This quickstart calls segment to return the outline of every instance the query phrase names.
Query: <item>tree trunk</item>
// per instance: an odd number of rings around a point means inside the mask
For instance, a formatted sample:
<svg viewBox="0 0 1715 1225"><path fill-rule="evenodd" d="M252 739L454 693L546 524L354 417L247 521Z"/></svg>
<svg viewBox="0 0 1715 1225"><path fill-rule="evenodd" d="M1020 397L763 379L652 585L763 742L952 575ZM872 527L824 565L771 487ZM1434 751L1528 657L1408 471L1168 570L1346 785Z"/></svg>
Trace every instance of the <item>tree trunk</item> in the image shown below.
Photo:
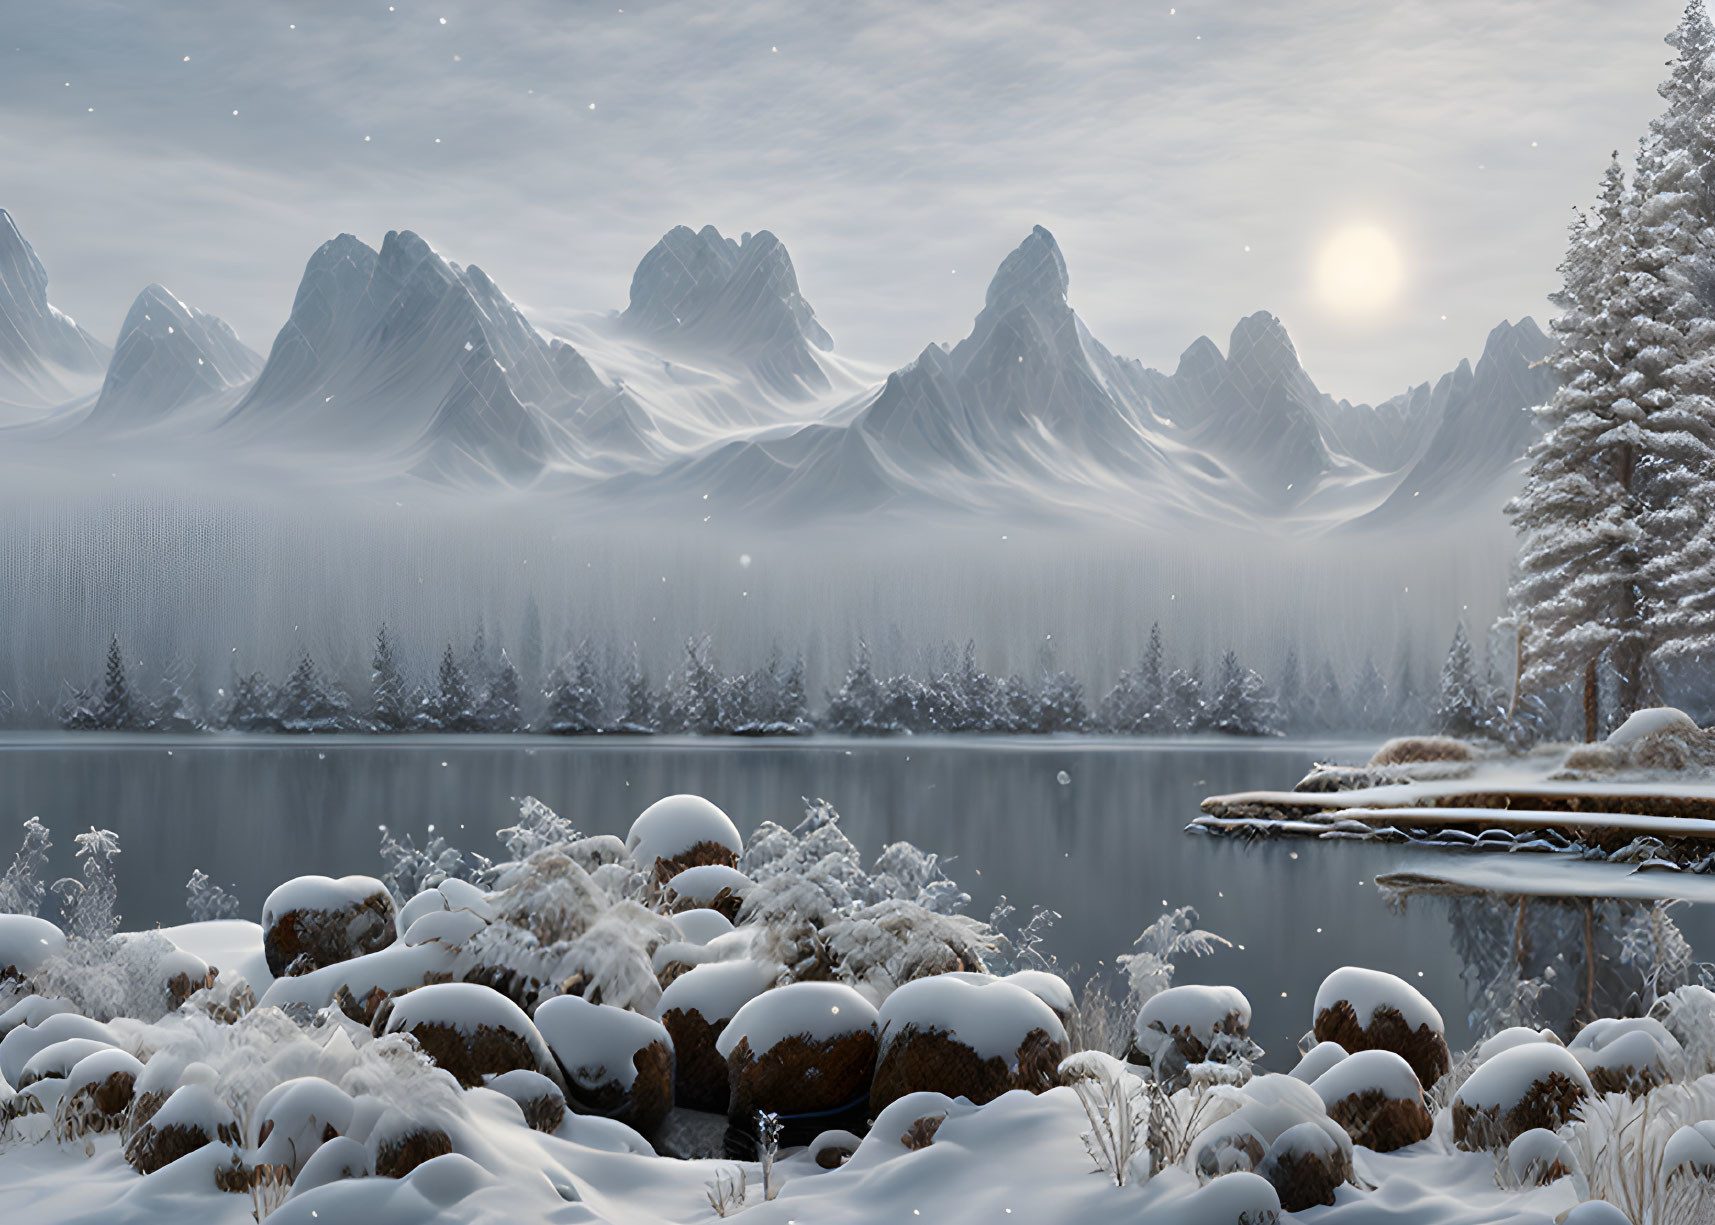
<svg viewBox="0 0 1715 1225"><path fill-rule="evenodd" d="M1596 659L1592 658L1587 662L1585 670L1583 703L1585 722L1585 743L1592 743L1598 738L1599 722L1599 695L1598 664Z"/></svg>

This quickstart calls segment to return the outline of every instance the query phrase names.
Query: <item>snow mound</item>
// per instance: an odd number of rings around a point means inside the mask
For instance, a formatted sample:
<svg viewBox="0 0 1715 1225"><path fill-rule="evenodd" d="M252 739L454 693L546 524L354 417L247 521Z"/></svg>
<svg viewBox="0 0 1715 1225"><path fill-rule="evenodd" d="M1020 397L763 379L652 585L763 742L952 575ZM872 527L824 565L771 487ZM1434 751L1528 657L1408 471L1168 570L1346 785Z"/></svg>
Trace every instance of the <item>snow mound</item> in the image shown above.
<svg viewBox="0 0 1715 1225"><path fill-rule="evenodd" d="M938 1030L973 1050L984 1060L999 1058L1011 1064L1030 1032L1043 1030L1052 1041L1063 1046L1068 1041L1063 1026L1051 1008L1026 989L1000 980L978 984L941 974L905 983L885 999L878 1014L881 1059L909 1026L919 1032Z"/></svg>
<svg viewBox="0 0 1715 1225"><path fill-rule="evenodd" d="M1281 1211L1280 1199L1272 1184L1265 1178L1255 1173L1239 1171L1220 1176L1188 1194L1151 1209L1148 1219L1151 1225L1237 1225L1241 1222L1264 1222L1277 1220Z"/></svg>
<svg viewBox="0 0 1715 1225"><path fill-rule="evenodd" d="M325 1141L350 1134L358 1104L334 1083L318 1077L306 1076L284 1081L262 1097L255 1110L255 1162L288 1166L296 1175Z"/></svg>
<svg viewBox="0 0 1715 1225"><path fill-rule="evenodd" d="M723 936L730 935L735 930L731 920L717 911L699 908L678 912L672 919L687 942L699 945L706 945Z"/></svg>
<svg viewBox="0 0 1715 1225"><path fill-rule="evenodd" d="M1519 1045L1498 1053L1478 1067L1458 1090L1455 1100L1473 1109L1513 1109L1523 1100L1534 1084L1553 1075L1561 1076L1581 1087L1585 1093L1593 1092L1589 1077L1577 1059L1565 1048L1545 1043Z"/></svg>
<svg viewBox="0 0 1715 1225"><path fill-rule="evenodd" d="M386 891L381 881L369 876L351 875L336 879L317 875L308 875L291 879L276 887L268 896L264 904L262 922L264 929L273 926L280 916L293 911L334 911L359 906L368 898Z"/></svg>
<svg viewBox="0 0 1715 1225"><path fill-rule="evenodd" d="M812 1043L823 1043L847 1035L862 1032L876 1033L879 1018L875 1007L851 987L829 982L798 982L770 990L744 1004L733 1017L717 1042L717 1051L726 1059L741 1040L746 1042L753 1057L758 1058L787 1037L801 1037Z"/></svg>
<svg viewBox="0 0 1715 1225"><path fill-rule="evenodd" d="M694 1010L709 1024L730 1020L748 1003L772 988L783 967L747 960L710 963L696 966L674 980L663 992L657 1005L656 1016L661 1017L674 1010L688 1013Z"/></svg>
<svg viewBox="0 0 1715 1225"><path fill-rule="evenodd" d="M1685 1053L1681 1045L1659 1020L1644 1018L1604 1018L1591 1022L1574 1039L1569 1048L1589 1073L1593 1084L1599 1092L1628 1092L1636 1096L1657 1085L1682 1078L1685 1071Z"/></svg>
<svg viewBox="0 0 1715 1225"><path fill-rule="evenodd" d="M41 1079L66 1079L79 1062L99 1052L115 1049L111 1044L94 1038L76 1037L52 1043L42 1048L23 1065L16 1083L19 1089Z"/></svg>
<svg viewBox="0 0 1715 1225"><path fill-rule="evenodd" d="M1677 1171L1684 1169L1700 1178L1715 1178L1715 1120L1702 1120L1679 1127L1669 1139L1662 1153L1661 1170L1663 1176L1670 1177Z"/></svg>
<svg viewBox="0 0 1715 1225"><path fill-rule="evenodd" d="M1312 1087L1329 1108L1347 1097L1378 1091L1389 1101L1422 1102L1422 1088L1416 1075L1403 1057L1386 1050L1368 1050L1354 1053L1339 1061L1312 1082Z"/></svg>
<svg viewBox="0 0 1715 1225"><path fill-rule="evenodd" d="M1696 733L1699 729L1697 723L1683 711L1668 706L1637 710L1607 736L1607 743L1616 747L1626 747L1646 737L1662 733Z"/></svg>
<svg viewBox="0 0 1715 1225"><path fill-rule="evenodd" d="M1318 1043L1306 1052L1290 1073L1291 1077L1312 1085L1338 1063L1348 1057L1348 1052L1339 1043L1326 1041Z"/></svg>
<svg viewBox="0 0 1715 1225"><path fill-rule="evenodd" d="M76 1013L59 1013L45 1018L38 1026L19 1026L0 1040L0 1077L8 1084L18 1087L24 1067L37 1053L54 1044L71 1039L89 1039L106 1046L122 1046L116 1032L108 1026Z"/></svg>
<svg viewBox="0 0 1715 1225"><path fill-rule="evenodd" d="M1375 1013L1390 1009L1399 1013L1410 1029L1426 1027L1436 1034L1445 1034L1441 1015L1422 993L1401 978L1385 972L1349 966L1335 970L1323 981L1315 996L1314 1011L1319 1015L1344 1000L1351 1006L1361 1026L1367 1028Z"/></svg>
<svg viewBox="0 0 1715 1225"><path fill-rule="evenodd" d="M731 866L720 864L706 864L683 869L667 882L666 889L679 900L705 905L715 900L723 890L730 891L731 896L742 899L751 884L750 878Z"/></svg>
<svg viewBox="0 0 1715 1225"><path fill-rule="evenodd" d="M19 1027L40 1025L47 1017L77 1011L68 1000L31 993L0 1013L0 1040Z"/></svg>
<svg viewBox="0 0 1715 1225"><path fill-rule="evenodd" d="M1543 1029L1539 1030L1521 1026L1516 1026L1501 1030L1481 1043L1477 1049L1477 1060L1480 1065L1501 1052L1518 1046L1536 1043L1549 1043L1555 1045L1565 1045L1551 1030Z"/></svg>
<svg viewBox="0 0 1715 1225"><path fill-rule="evenodd" d="M597 1004L575 996L559 996L544 1002L536 1009L535 1022L560 1065L573 1082L591 1089L615 1082L629 1092L636 1080L635 1056L656 1043L664 1044L669 1053L673 1048L671 1035L658 1021L626 1009Z"/></svg>
<svg viewBox="0 0 1715 1225"><path fill-rule="evenodd" d="M626 848L640 868L647 873L655 871L658 862L671 862L705 844L713 844L730 852L735 860L743 853L743 841L738 830L726 813L704 797L678 793L658 800L643 811L632 824L626 839Z"/></svg>
<svg viewBox="0 0 1715 1225"><path fill-rule="evenodd" d="M486 986L462 982L430 984L396 998L384 1032L388 1034L412 1033L433 1058L467 1086L480 1083L483 1077L523 1065L517 1061L524 1055L544 1074L556 1070L555 1059L537 1026L511 999ZM510 1066L495 1066L506 1061Z"/></svg>
<svg viewBox="0 0 1715 1225"><path fill-rule="evenodd" d="M488 926L487 920L469 910L438 910L423 914L410 924L403 937L404 942L408 947L434 941L450 949L460 947Z"/></svg>
<svg viewBox="0 0 1715 1225"><path fill-rule="evenodd" d="M1512 1141L1507 1150L1507 1162L1515 1179L1522 1185L1542 1185L1577 1170L1577 1160L1568 1141L1554 1132L1543 1128L1534 1128L1522 1133Z"/></svg>
<svg viewBox="0 0 1715 1225"><path fill-rule="evenodd" d="M49 958L63 950L66 941L63 932L55 924L31 915L15 914L0 914L0 979L12 975L27 976Z"/></svg>

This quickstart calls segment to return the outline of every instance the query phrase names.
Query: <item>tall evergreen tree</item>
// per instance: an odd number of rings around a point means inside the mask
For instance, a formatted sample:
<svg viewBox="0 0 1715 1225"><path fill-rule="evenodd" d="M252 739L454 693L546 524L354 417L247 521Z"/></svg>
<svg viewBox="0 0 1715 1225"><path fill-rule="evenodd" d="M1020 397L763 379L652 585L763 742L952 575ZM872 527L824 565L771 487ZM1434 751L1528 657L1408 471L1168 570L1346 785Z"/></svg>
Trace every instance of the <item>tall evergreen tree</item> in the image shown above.
<svg viewBox="0 0 1715 1225"><path fill-rule="evenodd" d="M1299 658L1296 648L1289 647L1282 662L1279 678L1278 702L1282 725L1288 731L1301 731L1308 727L1312 721L1305 692Z"/></svg>
<svg viewBox="0 0 1715 1225"><path fill-rule="evenodd" d="M829 697L823 721L830 730L847 734L864 734L885 730L882 713L886 694L875 675L867 642L859 638L841 688Z"/></svg>
<svg viewBox="0 0 1715 1225"><path fill-rule="evenodd" d="M369 724L376 731L394 733L406 731L411 727L411 711L406 685L395 658L386 625L382 624L378 629L371 665L371 696L369 710Z"/></svg>
<svg viewBox="0 0 1715 1225"><path fill-rule="evenodd" d="M146 722L142 716L139 701L133 693L127 675L120 645L116 635L111 638L106 657L105 674L98 706L96 710L96 726L103 730L118 731L130 731L143 730Z"/></svg>
<svg viewBox="0 0 1715 1225"><path fill-rule="evenodd" d="M482 730L491 733L513 733L521 731L525 726L520 704L521 677L506 652L502 649L477 716Z"/></svg>
<svg viewBox="0 0 1715 1225"><path fill-rule="evenodd" d="M450 733L461 733L479 730L475 698L464 670L458 662L453 648L450 642L445 649L437 675L436 686L427 703L427 730Z"/></svg>
<svg viewBox="0 0 1715 1225"><path fill-rule="evenodd" d="M624 686L624 709L619 730L632 734L650 734L658 730L658 711L654 696L641 663L635 642L632 646L627 676Z"/></svg>
<svg viewBox="0 0 1715 1225"><path fill-rule="evenodd" d="M1435 714L1436 728L1445 734L1467 737L1484 734L1486 711L1476 673L1472 651L1462 621L1457 626L1441 675L1440 689Z"/></svg>
<svg viewBox="0 0 1715 1225"><path fill-rule="evenodd" d="M547 693L546 731L558 735L590 735L606 731L604 693L593 647L587 639L580 641L569 664L562 662L552 673Z"/></svg>
<svg viewBox="0 0 1715 1225"><path fill-rule="evenodd" d="M1279 735L1278 710L1261 677L1240 664L1235 653L1229 650L1223 655L1213 697L1209 704L1206 720L1209 730L1229 735L1270 736Z"/></svg>
<svg viewBox="0 0 1715 1225"><path fill-rule="evenodd" d="M277 709L281 730L293 733L329 733L341 730L344 720L344 704L326 685L307 651L279 691Z"/></svg>
<svg viewBox="0 0 1715 1225"><path fill-rule="evenodd" d="M1356 730L1371 732L1385 729L1389 721L1389 708L1387 686L1372 656L1367 655L1354 684L1351 701Z"/></svg>

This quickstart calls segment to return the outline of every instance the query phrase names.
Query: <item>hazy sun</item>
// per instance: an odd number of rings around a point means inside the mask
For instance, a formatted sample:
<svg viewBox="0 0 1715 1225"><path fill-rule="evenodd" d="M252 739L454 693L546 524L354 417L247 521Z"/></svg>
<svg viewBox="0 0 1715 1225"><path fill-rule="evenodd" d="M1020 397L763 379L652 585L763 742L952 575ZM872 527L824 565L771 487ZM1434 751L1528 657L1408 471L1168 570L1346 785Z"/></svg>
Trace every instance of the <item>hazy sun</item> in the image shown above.
<svg viewBox="0 0 1715 1225"><path fill-rule="evenodd" d="M1348 316L1368 315L1386 308L1396 298L1403 283L1404 269L1398 246L1389 234L1372 224L1355 224L1335 232L1322 245L1315 262L1315 285L1317 296L1328 310Z"/></svg>

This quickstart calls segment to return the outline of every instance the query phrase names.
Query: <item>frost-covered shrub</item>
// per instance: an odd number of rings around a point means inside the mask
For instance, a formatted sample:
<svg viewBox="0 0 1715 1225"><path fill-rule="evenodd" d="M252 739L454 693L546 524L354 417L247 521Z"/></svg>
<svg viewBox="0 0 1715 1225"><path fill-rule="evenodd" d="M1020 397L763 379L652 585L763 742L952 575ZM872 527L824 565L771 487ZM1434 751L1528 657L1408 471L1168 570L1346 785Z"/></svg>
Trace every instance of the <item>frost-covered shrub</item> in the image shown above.
<svg viewBox="0 0 1715 1225"><path fill-rule="evenodd" d="M383 824L380 828L380 853L384 866L381 878L398 905L447 879L473 879L489 868L489 861L480 855L470 854L453 847L440 835L435 835L419 850L412 835L397 836Z"/></svg>
<svg viewBox="0 0 1715 1225"><path fill-rule="evenodd" d="M870 988L882 996L903 984L926 976L961 971L983 972L985 954L993 949L993 940L984 924L966 916L936 913L910 901L887 900L866 907L828 925L822 933L825 946L840 979Z"/></svg>
<svg viewBox="0 0 1715 1225"><path fill-rule="evenodd" d="M1715 1118L1715 1080L1704 1078L1691 1084L1662 1086L1637 1099L1619 1094L1587 1097L1561 1135L1567 1140L1592 1198L1614 1204L1633 1225L1679 1225L1708 1219L1706 1214L1715 1207L1715 1185L1709 1177L1714 1171L1703 1171L1686 1164L1688 1154L1683 1133L1693 1125Z"/></svg>
<svg viewBox="0 0 1715 1225"><path fill-rule="evenodd" d="M23 825L23 841L11 864L0 881L0 913L38 915L47 890L43 877L52 843L49 830L33 815Z"/></svg>
<svg viewBox="0 0 1715 1225"><path fill-rule="evenodd" d="M155 932L117 934L103 939L74 939L35 970L31 978L39 994L67 999L84 1015L105 1021L119 1016L153 1021L180 1006L195 991L210 985L211 968Z"/></svg>
<svg viewBox="0 0 1715 1225"><path fill-rule="evenodd" d="M496 835L506 847L511 860L527 860L539 851L579 840L582 836L569 821L561 817L549 806L533 796L526 796L520 803L519 819L516 825L499 829Z"/></svg>
<svg viewBox="0 0 1715 1225"><path fill-rule="evenodd" d="M193 923L238 918L243 910L238 900L219 886L214 884L202 870L194 870L186 886L187 896L187 909Z"/></svg>
<svg viewBox="0 0 1715 1225"><path fill-rule="evenodd" d="M61 899L63 926L69 935L85 940L99 941L111 936L119 930L120 917L116 910L117 890L115 863L120 853L119 837L111 831L91 827L90 831L76 836L74 840L78 848L76 855L81 871L81 878L64 878L54 883L53 890Z"/></svg>
<svg viewBox="0 0 1715 1225"><path fill-rule="evenodd" d="M1030 917L1014 934L1007 924L1016 910L1004 894L998 898L987 923L994 935L996 948L989 960L992 968L997 974L1027 969L1055 972L1057 967L1053 958L1041 952L1048 933L1061 916L1059 912L1040 905L1034 906Z"/></svg>
<svg viewBox="0 0 1715 1225"><path fill-rule="evenodd" d="M1187 956L1202 957L1221 947L1230 947L1230 942L1215 934L1196 927L1197 913L1193 907L1186 906L1163 914L1133 941L1133 947L1139 951L1114 959L1126 975L1130 1002L1134 1010L1140 1010L1150 997L1171 986L1177 959Z"/></svg>

